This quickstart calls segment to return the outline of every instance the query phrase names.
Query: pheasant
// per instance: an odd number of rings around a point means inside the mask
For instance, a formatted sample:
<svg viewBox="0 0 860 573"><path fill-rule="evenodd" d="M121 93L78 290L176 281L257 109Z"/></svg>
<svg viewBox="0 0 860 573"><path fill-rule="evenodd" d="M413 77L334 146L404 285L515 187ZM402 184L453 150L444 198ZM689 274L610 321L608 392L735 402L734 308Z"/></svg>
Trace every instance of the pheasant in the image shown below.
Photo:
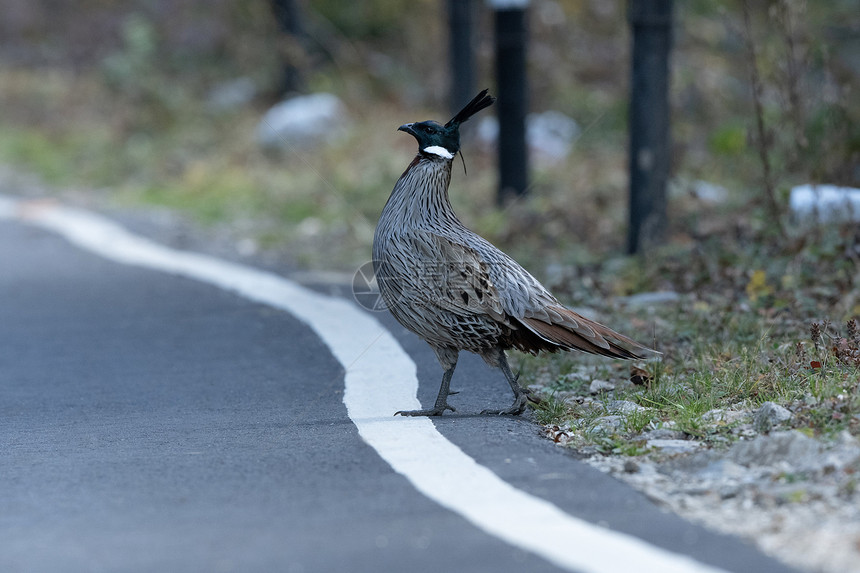
<svg viewBox="0 0 860 573"><path fill-rule="evenodd" d="M483 90L445 125L432 121L409 123L397 128L415 137L419 145L418 153L396 183L382 212L375 233L373 247L374 271L383 301L398 322L430 344L444 371L439 392L433 408L395 412L404 416L440 416L447 410L456 411L447 401L460 350L477 353L492 367L501 369L514 395L514 402L508 409L484 410L482 414L522 414L528 402L527 391L520 386L507 361L506 350L515 349L533 354L573 350L624 359L642 358L638 351L651 351L638 343L565 307L536 279L509 256L463 225L455 214L448 197L453 159L460 148L459 127L472 116L493 103L496 99Z"/></svg>

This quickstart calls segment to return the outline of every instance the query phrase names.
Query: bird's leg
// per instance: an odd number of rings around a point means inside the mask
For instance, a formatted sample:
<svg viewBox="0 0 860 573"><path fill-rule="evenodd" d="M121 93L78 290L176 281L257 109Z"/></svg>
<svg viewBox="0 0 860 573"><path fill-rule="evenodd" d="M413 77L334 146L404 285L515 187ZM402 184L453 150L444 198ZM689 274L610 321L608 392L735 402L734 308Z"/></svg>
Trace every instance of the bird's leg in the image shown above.
<svg viewBox="0 0 860 573"><path fill-rule="evenodd" d="M395 412L395 416L399 414L403 416L439 416L443 414L445 410L457 411L447 403L447 397L452 394L456 394L456 392L450 392L450 383L456 366L456 362L444 372L439 392L436 399L434 407L430 409L415 410L409 411L399 411Z"/></svg>
<svg viewBox="0 0 860 573"><path fill-rule="evenodd" d="M505 414L518 415L523 413L527 405L529 392L518 384L518 379L519 375L514 375L509 367L504 350L499 349L499 366L506 378L514 394L514 401L510 408L499 410L483 410L480 414L500 415Z"/></svg>

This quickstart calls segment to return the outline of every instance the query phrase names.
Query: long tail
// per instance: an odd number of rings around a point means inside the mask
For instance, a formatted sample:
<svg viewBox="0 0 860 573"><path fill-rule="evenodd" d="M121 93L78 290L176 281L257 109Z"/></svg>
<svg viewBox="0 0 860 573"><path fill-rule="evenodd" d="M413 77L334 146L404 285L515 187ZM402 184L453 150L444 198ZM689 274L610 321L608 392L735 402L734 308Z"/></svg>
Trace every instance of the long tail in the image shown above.
<svg viewBox="0 0 860 573"><path fill-rule="evenodd" d="M659 353L601 324L586 318L571 310L561 306L554 306L545 308L546 316L518 319L524 326L543 340L566 350L578 350L594 354L623 359L637 359L644 358L646 354Z"/></svg>
<svg viewBox="0 0 860 573"><path fill-rule="evenodd" d="M488 94L488 89L484 89L478 94L462 109L450 120L445 125L446 128L456 125L458 126L466 121L474 115L494 103L495 97Z"/></svg>

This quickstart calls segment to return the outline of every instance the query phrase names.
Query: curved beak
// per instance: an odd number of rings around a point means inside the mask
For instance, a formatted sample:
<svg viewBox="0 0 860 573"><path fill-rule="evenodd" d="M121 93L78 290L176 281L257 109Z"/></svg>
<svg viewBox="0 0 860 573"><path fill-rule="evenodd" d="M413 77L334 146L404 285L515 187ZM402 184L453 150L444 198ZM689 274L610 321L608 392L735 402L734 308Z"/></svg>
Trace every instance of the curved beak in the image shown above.
<svg viewBox="0 0 860 573"><path fill-rule="evenodd" d="M408 123L398 127L397 130L405 132L414 136L416 134L415 133L412 127L414 123Z"/></svg>

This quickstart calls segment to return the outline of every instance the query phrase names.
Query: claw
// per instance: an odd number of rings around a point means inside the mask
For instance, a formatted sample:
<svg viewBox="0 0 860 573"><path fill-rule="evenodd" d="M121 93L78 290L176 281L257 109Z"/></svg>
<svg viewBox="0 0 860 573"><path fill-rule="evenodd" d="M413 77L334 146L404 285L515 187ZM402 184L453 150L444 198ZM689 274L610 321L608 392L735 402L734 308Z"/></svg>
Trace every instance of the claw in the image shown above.
<svg viewBox="0 0 860 573"><path fill-rule="evenodd" d="M526 393L525 392L519 395L518 395L513 404L509 408L500 410L484 410L480 413L483 415L520 415L525 411L528 400Z"/></svg>
<svg viewBox="0 0 860 573"><path fill-rule="evenodd" d="M406 411L398 411L394 413L394 416L400 415L405 417L406 416L414 417L419 416L441 416L445 410L451 410L452 412L456 412L455 408L446 404L442 407L435 407L431 409L426 409Z"/></svg>

